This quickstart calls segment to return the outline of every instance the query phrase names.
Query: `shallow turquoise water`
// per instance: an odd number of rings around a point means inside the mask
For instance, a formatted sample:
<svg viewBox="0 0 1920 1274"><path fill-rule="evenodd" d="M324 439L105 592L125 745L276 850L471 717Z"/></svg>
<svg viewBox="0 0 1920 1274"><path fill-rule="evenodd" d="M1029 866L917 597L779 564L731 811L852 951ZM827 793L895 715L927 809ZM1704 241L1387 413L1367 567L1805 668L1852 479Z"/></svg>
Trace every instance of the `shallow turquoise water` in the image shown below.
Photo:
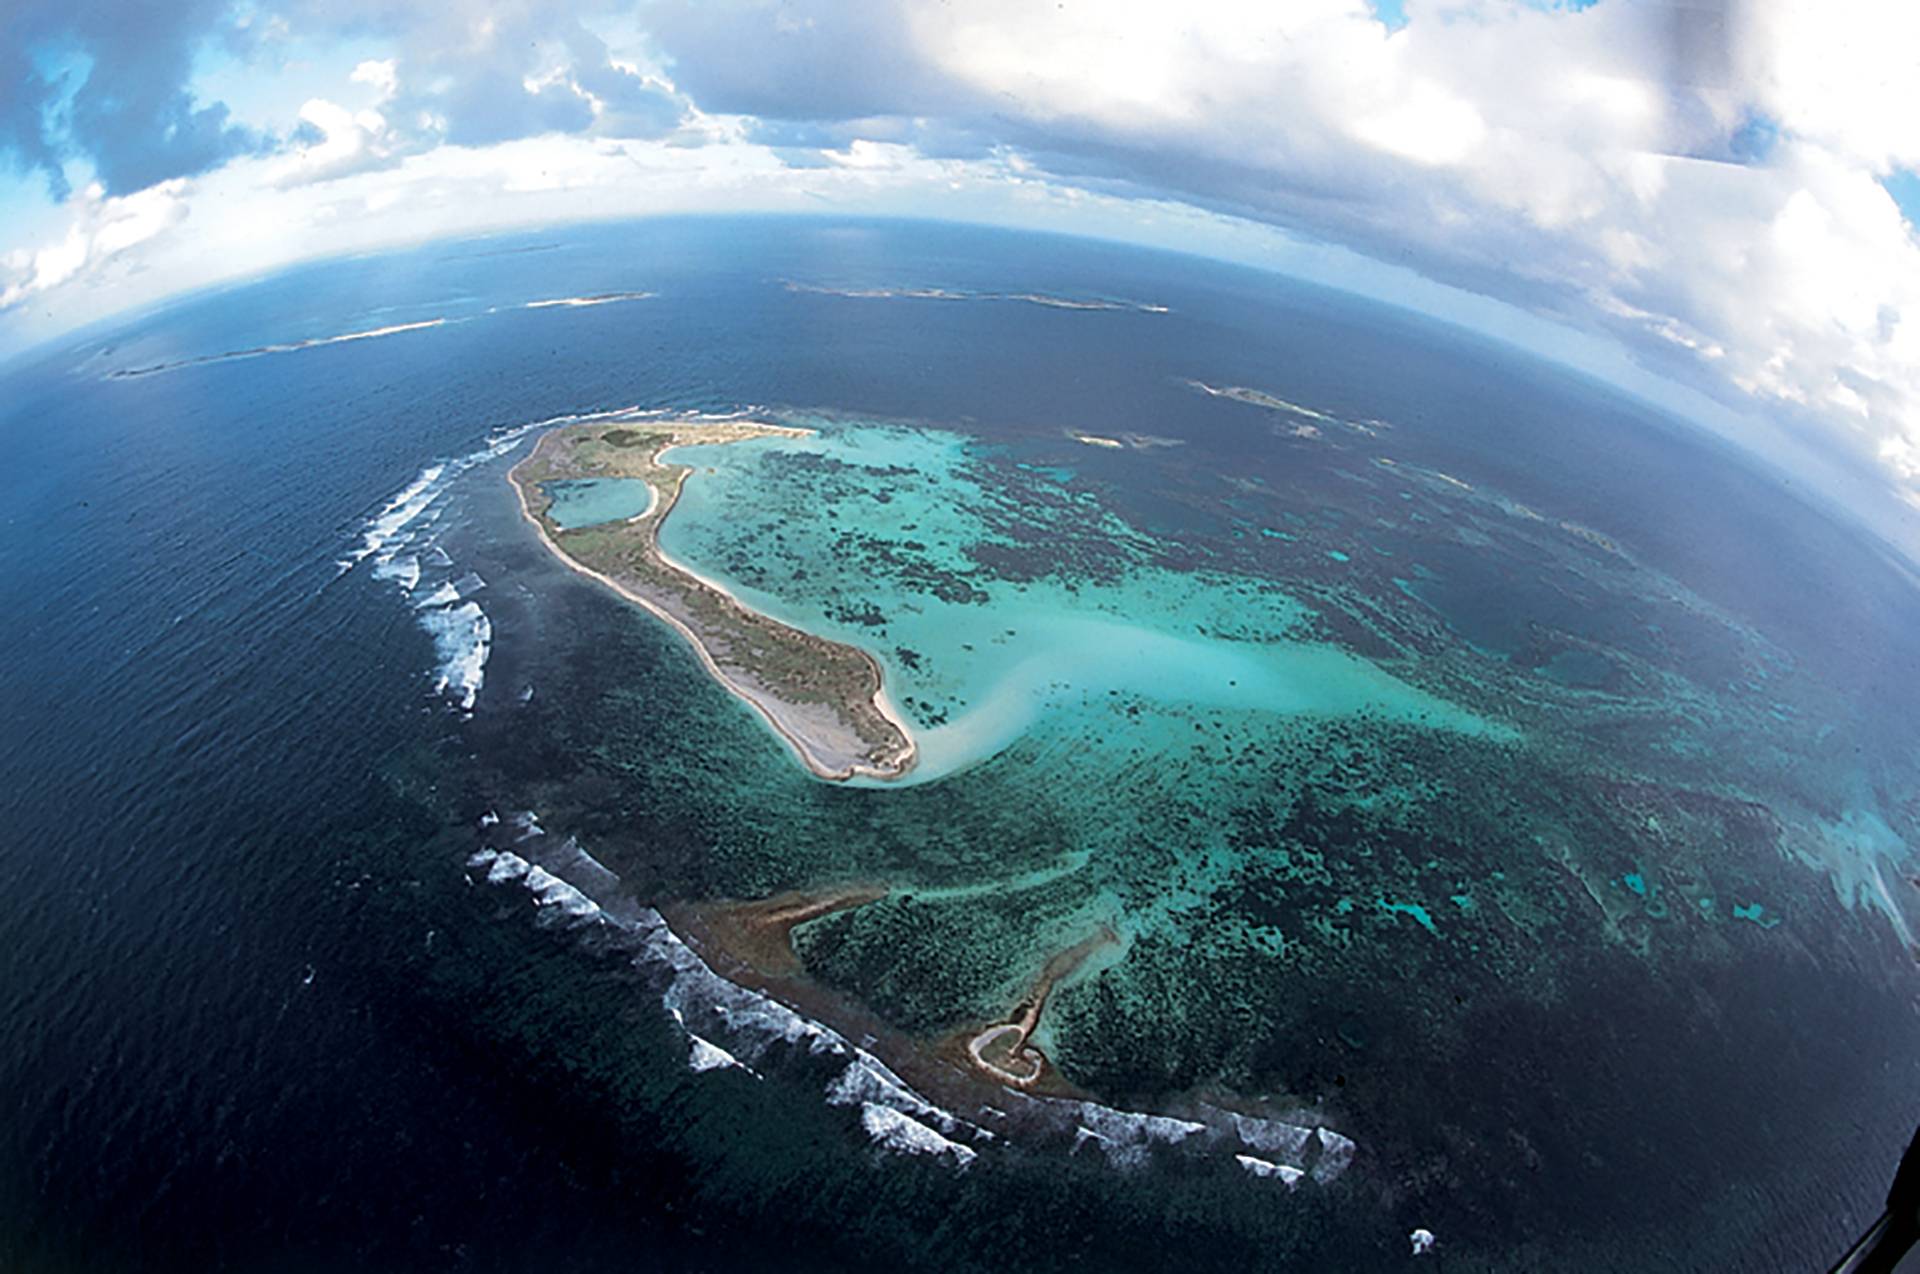
<svg viewBox="0 0 1920 1274"><path fill-rule="evenodd" d="M644 480L629 478L595 478L556 481L543 484L543 489L552 501L549 515L561 529L571 530L639 517L653 507L653 490Z"/></svg>
<svg viewBox="0 0 1920 1274"><path fill-rule="evenodd" d="M1133 559L1101 575L1042 568L1012 580L981 565L997 556L1024 557L1051 527L1005 523L1001 497L961 434L874 425L832 424L810 437L673 449L664 458L698 468L661 533L668 553L725 584L750 605L789 623L872 651L884 667L890 695L909 720L922 751L908 783L937 780L997 754L1030 731L1096 736L1130 749L1186 747L1195 727L1185 714L1139 713L1089 732L1088 715L1108 721L1115 697L1278 716L1332 717L1353 714L1486 736L1508 732L1341 650L1302 638L1310 610L1269 582L1229 573L1174 571L1151 563L1148 539L1067 486L1071 473L1019 465L1027 481L1051 488L1052 501L1023 501L1023 509L1054 507L1053 521L1091 520L1114 542L1136 546Z"/></svg>

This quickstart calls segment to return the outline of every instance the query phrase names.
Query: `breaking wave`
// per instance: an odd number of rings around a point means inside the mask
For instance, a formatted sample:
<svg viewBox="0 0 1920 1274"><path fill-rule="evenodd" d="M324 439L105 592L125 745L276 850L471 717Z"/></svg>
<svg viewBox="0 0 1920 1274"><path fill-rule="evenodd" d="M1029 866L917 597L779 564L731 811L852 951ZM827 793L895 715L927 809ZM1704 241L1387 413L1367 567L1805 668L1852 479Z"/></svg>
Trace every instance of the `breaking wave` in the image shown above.
<svg viewBox="0 0 1920 1274"><path fill-rule="evenodd" d="M1277 1178L1291 1190L1306 1175L1299 1169L1286 1164L1265 1160L1246 1154L1236 1154L1236 1162L1250 1175L1260 1178Z"/></svg>
<svg viewBox="0 0 1920 1274"><path fill-rule="evenodd" d="M442 317L393 325L292 342L271 344L111 371L106 374L106 379L128 379L221 362L278 354L299 352L326 346L379 338L439 327L453 320Z"/></svg>
<svg viewBox="0 0 1920 1274"><path fill-rule="evenodd" d="M899 1153L950 1157L958 1167L967 1167L977 1156L978 1152L970 1147L947 1138L920 1122L892 1107L866 1101L862 1106L862 1125L876 1144Z"/></svg>
<svg viewBox="0 0 1920 1274"><path fill-rule="evenodd" d="M416 593L412 604L417 609L448 606L460 600L461 594L455 585L450 582L441 582L430 592Z"/></svg>
<svg viewBox="0 0 1920 1274"><path fill-rule="evenodd" d="M533 310L553 308L581 308L654 298L655 293L647 291L629 291L570 297L535 300L523 303L520 308Z"/></svg>
<svg viewBox="0 0 1920 1274"><path fill-rule="evenodd" d="M366 561L373 578L396 585L405 596L434 645L433 693L447 697L462 712L472 712L484 682L484 670L492 647L492 626L482 606L471 599L487 585L473 570L462 572L436 536L455 483L467 471L511 453L534 431L580 418L567 415L494 432L481 447L465 455L428 464L364 520L358 531L357 542L338 562L340 576Z"/></svg>
<svg viewBox="0 0 1920 1274"><path fill-rule="evenodd" d="M454 699L462 711L472 711L484 679L484 669L491 646L492 633L490 620L478 604L469 602L458 605L429 609L422 612L421 623L433 639L438 662L433 690Z"/></svg>
<svg viewBox="0 0 1920 1274"><path fill-rule="evenodd" d="M826 1104L854 1112L860 1133L882 1152L937 1160L957 1171L989 1163L998 1146L1009 1142L1067 1154L1096 1153L1115 1169L1136 1171L1163 1155L1231 1158L1247 1174L1295 1188L1304 1180L1325 1186L1349 1170L1358 1148L1350 1138L1314 1123L1264 1118L1201 1104L1185 1118L1115 1108L1092 1102L1000 1089L971 1116L943 1108L914 1088L874 1053L776 999L722 977L672 930L658 911L642 905L622 888L618 877L569 838L550 838L530 812L502 820L489 811L476 824L481 845L466 861L474 878L496 887L522 887L534 897L537 924L575 929L615 942L658 992L662 1006L686 1040L688 1070L696 1074L739 1070L757 1079L787 1058L830 1059L837 1063L820 1093Z"/></svg>
<svg viewBox="0 0 1920 1274"><path fill-rule="evenodd" d="M441 317L394 324L290 342L280 342L110 370L104 373L103 379L132 379L235 360L302 352L324 347L400 335L468 321L473 317ZM657 295L649 291L623 291L577 296L539 299L504 308L510 310L539 310L581 308L648 299ZM502 312L503 307L493 307L481 312L479 317Z"/></svg>
<svg viewBox="0 0 1920 1274"><path fill-rule="evenodd" d="M808 284L787 280L783 286L790 292L841 297L852 299L918 299L922 300L1019 302L1057 309L1079 311L1109 311L1160 314L1170 313L1170 308L1163 304L1102 297L1070 297L1038 292L989 292L931 287L895 287L841 288Z"/></svg>
<svg viewBox="0 0 1920 1274"><path fill-rule="evenodd" d="M687 1032L691 1050L688 1062L689 1069L696 1073L725 1068L736 1068L758 1075L730 1053L695 1034Z"/></svg>

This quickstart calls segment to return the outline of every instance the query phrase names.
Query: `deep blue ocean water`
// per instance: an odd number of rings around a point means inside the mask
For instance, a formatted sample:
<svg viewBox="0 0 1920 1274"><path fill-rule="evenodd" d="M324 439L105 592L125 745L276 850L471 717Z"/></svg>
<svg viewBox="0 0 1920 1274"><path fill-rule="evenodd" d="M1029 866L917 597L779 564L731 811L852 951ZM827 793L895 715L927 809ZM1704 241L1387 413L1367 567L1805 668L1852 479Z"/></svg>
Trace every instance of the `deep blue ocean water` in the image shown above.
<svg viewBox="0 0 1920 1274"><path fill-rule="evenodd" d="M876 1252L939 1263L975 1250L931 1211L952 1187L866 1160L827 1117L689 1089L669 1032L621 967L510 914L459 870L471 837L435 813L468 745L457 708L432 688L448 654L371 565L341 572L383 509L430 465L472 456L527 422L635 404L718 411L768 403L991 428L1011 446L1071 429L1180 435L1193 455L1229 463L1245 431L1197 411L1187 380L1276 387L1325 411L1395 421L1411 454L1602 530L1798 652L1841 652L1846 736L1868 749L1913 719L1904 673L1920 656L1915 597L1856 532L1790 499L1786 484L1626 399L1425 321L1246 271L1133 250L942 226L749 220L652 222L531 234L324 263L185 299L15 361L0 380L0 417L14 481L0 552L0 761L12 868L0 915L0 1267L8 1270L833 1268ZM1056 1187L994 1202L987 1179L966 1183L971 1207L1001 1208L1033 1264L1127 1263L1155 1233L1126 1230L1130 1193L1164 1187L1047 1168ZM1777 1199L1779 1255L1820 1252L1860 1219L1905 1128L1894 1110L1861 1104L1854 1163L1814 1165L1809 1196ZM495 629L616 622L603 598L561 581L583 620L503 583L542 560L510 537L510 493L478 484L444 515L474 527L462 566L498 580L483 597ZM1406 1232L1355 1209L1312 1220L1209 1216L1205 1185L1195 1186L1192 1235L1240 1234L1249 1247L1209 1247L1202 1263L1253 1259L1272 1228L1324 1232L1353 1269L1398 1259ZM1172 313L1068 312L1017 302L867 302L787 289L786 280L837 289L933 287L1156 302ZM1141 491L1133 510L1176 531L1203 515ZM531 301L632 291L654 296L587 307L520 308ZM486 686L515 685L516 652L501 641ZM439 325L331 344L328 338L437 320ZM1507 641L1491 601L1476 640Z"/></svg>

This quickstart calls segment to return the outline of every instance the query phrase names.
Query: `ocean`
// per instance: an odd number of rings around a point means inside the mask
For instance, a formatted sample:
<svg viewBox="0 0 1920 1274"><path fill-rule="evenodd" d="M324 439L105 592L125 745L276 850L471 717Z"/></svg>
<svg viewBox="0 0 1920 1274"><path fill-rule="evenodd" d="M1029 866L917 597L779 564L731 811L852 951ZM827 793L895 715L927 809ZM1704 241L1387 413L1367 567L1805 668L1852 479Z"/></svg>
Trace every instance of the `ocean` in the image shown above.
<svg viewBox="0 0 1920 1274"><path fill-rule="evenodd" d="M928 223L728 217L567 228L324 262L177 300L13 360L0 402L17 485L0 554L0 753L14 871L1 911L0 1269L30 1271L1149 1267L1393 1269L1425 1226L1450 1268L1798 1268L1831 1258L1873 1214L1920 1109L1915 967L1919 595L1884 549L1721 443L1602 386L1425 319L1253 271L1111 245ZM817 430L809 441L703 447L663 544L771 615L873 651L926 747L907 785L820 783L659 624L566 570L535 539L504 476L544 425L628 407L771 418ZM930 1060L937 1040L1010 1012L1043 960L1103 923L1124 938L1054 998L1038 1040L1088 1106L1020 1106L1001 1128ZM877 879L893 893L795 932L809 978L793 1010L719 977L657 919L702 901Z"/></svg>

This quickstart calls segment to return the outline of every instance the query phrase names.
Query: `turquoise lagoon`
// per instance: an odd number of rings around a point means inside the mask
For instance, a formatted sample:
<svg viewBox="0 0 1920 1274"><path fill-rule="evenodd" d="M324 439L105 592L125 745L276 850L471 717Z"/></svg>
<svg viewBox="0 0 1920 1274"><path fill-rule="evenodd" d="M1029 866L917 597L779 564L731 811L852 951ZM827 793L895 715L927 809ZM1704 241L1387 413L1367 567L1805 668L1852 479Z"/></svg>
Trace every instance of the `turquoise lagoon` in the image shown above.
<svg viewBox="0 0 1920 1274"><path fill-rule="evenodd" d="M912 725L921 756L903 784L931 783L995 756L1036 725L1073 731L1091 713L1101 724L1079 733L1130 748L1185 748L1196 725L1182 712L1113 710L1116 699L1279 717L1352 715L1503 740L1515 733L1397 678L1375 664L1302 635L1311 611L1271 582L1229 573L1175 571L1152 563L1148 538L1071 488L1071 471L1022 468L1026 482L1053 487L1050 500L1022 502L1096 523L1102 535L1135 551L1097 578L1060 568L1036 572L1032 578L981 580L980 550L1025 553L1019 534L1047 536L1047 525L1006 526L997 516L1005 504L963 435L921 428L808 421L819 429L811 436L673 449L663 458L697 468L660 535L665 551L733 590L746 604L795 626L870 650L883 665L890 696Z"/></svg>
<svg viewBox="0 0 1920 1274"><path fill-rule="evenodd" d="M557 481L544 484L543 489L552 501L548 514L563 530L574 530L643 516L652 508L654 496L651 486L643 480L631 478L594 478Z"/></svg>
<svg viewBox="0 0 1920 1274"><path fill-rule="evenodd" d="M1246 1022L1283 1023L1302 1005L1329 1039L1392 1033L1403 1051L1453 1050L1455 1018L1479 994L1552 1001L1565 975L1546 950L1612 951L1639 978L1685 986L1689 958L1725 949L1721 926L1754 916L1696 904L1699 896L1784 897L1794 877L1738 797L1676 797L1638 779L1649 722L1713 756L1716 738L1749 737L1743 714L1619 648L1643 688L1636 699L1592 690L1601 673L1569 656L1530 674L1450 633L1433 654L1368 657L1326 639L1326 617L1350 586L1239 570L1119 515L1155 503L1180 461L1140 456L1119 499L1092 474L1106 456L1023 464L1018 450L955 430L790 413L811 436L673 449L664 458L693 467L661 546L765 614L873 652L922 752L906 779L823 796L806 843L844 847L773 880L884 879L893 896L795 931L808 971L906 1029L930 1034L1011 1011L1046 958L1107 925L1120 939L1063 982L1033 1038L1072 1080L1099 1088L1164 1087L1216 1075L1314 1090L1329 1080ZM1506 538L1482 538L1484 570L1496 579L1510 562L1586 551L1585 542L1535 518L1487 522L1483 498L1440 483L1432 506ZM1653 572L1582 558L1583 575L1648 597L1680 592ZM1385 1004L1401 980L1451 983L1450 996L1416 1012ZM1863 885L1840 890L1840 907L1884 913L1904 933L1899 909ZM1350 1056L1374 1105L1398 1102L1367 1054ZM795 773L778 804L798 808L792 785L827 786ZM1763 923L1739 924L1740 936L1771 937ZM1675 751L1652 763L1673 774Z"/></svg>

